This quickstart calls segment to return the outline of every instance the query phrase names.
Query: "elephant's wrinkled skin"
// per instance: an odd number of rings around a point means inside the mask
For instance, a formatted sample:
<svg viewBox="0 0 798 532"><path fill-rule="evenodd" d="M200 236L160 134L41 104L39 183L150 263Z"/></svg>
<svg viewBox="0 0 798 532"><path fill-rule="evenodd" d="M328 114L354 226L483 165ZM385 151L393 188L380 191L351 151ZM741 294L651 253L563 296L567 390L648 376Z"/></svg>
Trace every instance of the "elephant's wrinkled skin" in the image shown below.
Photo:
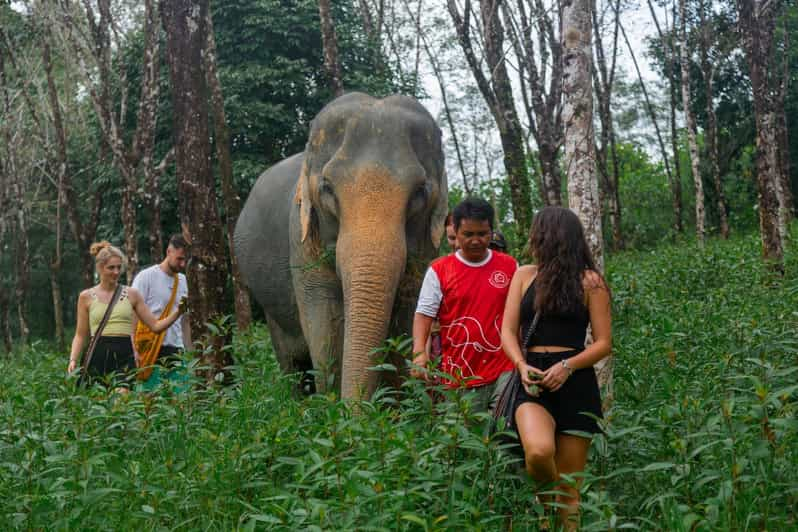
<svg viewBox="0 0 798 532"><path fill-rule="evenodd" d="M245 280L264 309L278 358L284 371L318 370L324 378L316 378L316 389L325 392L333 375L340 384L342 398L369 396L376 386L376 374L366 369L374 365L370 351L381 344L388 334L409 332L420 278L428 261L436 254L447 209L447 190L440 130L424 107L411 98L396 95L379 100L364 94L349 93L331 102L314 119L305 151L280 162L262 174L252 190L238 220L235 235L235 249Z"/></svg>

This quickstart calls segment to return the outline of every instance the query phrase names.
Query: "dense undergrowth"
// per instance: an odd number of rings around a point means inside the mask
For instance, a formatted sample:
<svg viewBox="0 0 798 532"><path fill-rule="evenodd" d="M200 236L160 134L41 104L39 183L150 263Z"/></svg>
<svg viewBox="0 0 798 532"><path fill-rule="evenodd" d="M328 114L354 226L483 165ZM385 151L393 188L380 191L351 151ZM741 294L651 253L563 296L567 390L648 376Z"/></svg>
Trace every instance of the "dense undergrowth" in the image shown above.
<svg viewBox="0 0 798 532"><path fill-rule="evenodd" d="M295 379L280 375L265 331L258 328L234 342L237 384L226 388L175 394L168 387L153 395L108 396L97 390L75 393L73 382L64 378L65 355L34 347L2 362L0 374L0 525L1 529L181 530L188 529L351 530L536 529L542 508L533 502L530 485L495 441L483 437L483 422L460 396L434 405L419 382L409 382L399 391L382 390L355 415L332 395L294 398ZM726 242L710 241L704 251L687 244L613 256L607 269L614 296L615 404L609 412L606 435L595 439L584 488L583 529L702 530L785 530L798 528L798 259L792 252L786 278L771 278L761 264L757 239L753 235Z"/></svg>

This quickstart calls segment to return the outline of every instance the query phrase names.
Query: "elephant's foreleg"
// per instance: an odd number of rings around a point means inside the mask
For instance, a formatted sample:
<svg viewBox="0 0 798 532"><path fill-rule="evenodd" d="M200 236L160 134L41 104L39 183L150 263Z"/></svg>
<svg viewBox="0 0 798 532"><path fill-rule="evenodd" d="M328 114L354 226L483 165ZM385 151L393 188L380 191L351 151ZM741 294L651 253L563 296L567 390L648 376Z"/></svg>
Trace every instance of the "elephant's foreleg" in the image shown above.
<svg viewBox="0 0 798 532"><path fill-rule="evenodd" d="M296 293L300 319L316 375L316 388L318 392L323 393L336 387L335 383L340 380L340 361L343 343L344 325L344 317L338 281L333 273L324 274L320 273L295 280Z"/></svg>
<svg viewBox="0 0 798 532"><path fill-rule="evenodd" d="M283 373L289 374L302 373L301 388L305 393L314 393L313 381L312 377L308 372L313 369L308 346L301 329L298 325L295 330L288 330L280 326L278 322L267 314L266 319L277 360Z"/></svg>

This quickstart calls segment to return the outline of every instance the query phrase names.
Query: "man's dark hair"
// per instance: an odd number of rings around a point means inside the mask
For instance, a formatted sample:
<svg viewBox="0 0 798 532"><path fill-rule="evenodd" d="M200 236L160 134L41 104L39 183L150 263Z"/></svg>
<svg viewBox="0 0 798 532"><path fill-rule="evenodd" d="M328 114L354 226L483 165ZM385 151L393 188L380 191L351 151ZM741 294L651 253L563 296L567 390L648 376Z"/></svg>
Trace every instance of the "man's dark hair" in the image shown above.
<svg viewBox="0 0 798 532"><path fill-rule="evenodd" d="M507 252L507 244L506 239L500 231L497 230L492 232L492 238L488 248L503 252Z"/></svg>
<svg viewBox="0 0 798 532"><path fill-rule="evenodd" d="M175 249L181 249L186 250L188 249L188 245L185 239L182 234L177 233L172 235L169 240L168 245L173 247Z"/></svg>
<svg viewBox="0 0 798 532"><path fill-rule="evenodd" d="M491 229L493 229L494 211L493 207L488 202L481 198L475 197L468 197L459 203L455 208L453 212L454 226L455 230L458 230L462 220L467 219L478 221L488 221Z"/></svg>

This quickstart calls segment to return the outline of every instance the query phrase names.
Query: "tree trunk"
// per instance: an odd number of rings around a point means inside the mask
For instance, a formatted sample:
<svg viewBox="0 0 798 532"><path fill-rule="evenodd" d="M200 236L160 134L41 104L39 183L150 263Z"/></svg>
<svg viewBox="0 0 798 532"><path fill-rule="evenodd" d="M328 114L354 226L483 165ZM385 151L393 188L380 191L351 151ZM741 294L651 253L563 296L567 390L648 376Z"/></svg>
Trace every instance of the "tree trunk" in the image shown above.
<svg viewBox="0 0 798 532"><path fill-rule="evenodd" d="M459 138L452 114L448 99L448 92L446 83L438 61L429 44L425 32L421 26L421 21L420 17L415 17L414 22L419 33L420 40L431 66L440 90L444 114L454 146L459 169L462 177L464 189L467 195L471 195L472 191L468 181ZM404 0L404 5L407 12L412 18L414 15L408 4L408 0ZM364 20L370 20L370 18L364 18Z"/></svg>
<svg viewBox="0 0 798 532"><path fill-rule="evenodd" d="M564 156L568 187L569 206L579 217L585 229L585 235L597 266L601 272L604 265L600 202L596 169L593 121L592 61L591 34L592 21L590 0L563 0L563 38L564 78L563 93L564 98L563 119L565 130ZM604 405L610 405L613 399L612 358L610 354L595 366L599 384L604 392Z"/></svg>
<svg viewBox="0 0 798 532"><path fill-rule="evenodd" d="M561 193L562 181L559 156L563 141L562 126L562 84L563 78L561 37L554 31L561 26L552 22L551 14L555 13L561 18L561 6L549 9L539 0L530 3L518 0L513 9L509 1L504 0L501 5L509 40L518 59L518 79L522 100L529 124L529 129L537 145L537 157L540 167L540 193L544 205L562 205ZM537 36L537 51L533 41Z"/></svg>
<svg viewBox="0 0 798 532"><path fill-rule="evenodd" d="M321 28L324 59L324 63L330 82L330 87L335 97L342 95L344 90L341 68L339 58L335 28L332 18L329 0L318 0Z"/></svg>
<svg viewBox="0 0 798 532"><path fill-rule="evenodd" d="M42 56L47 78L48 98L56 136L57 157L58 165L56 187L56 217L55 221L56 247L54 256L50 262L50 277L54 314L55 338L58 349L62 350L66 348L63 313L63 301L60 282L63 263L62 251L63 233L63 222L64 186L68 165L66 134L64 128L58 96L52 71L52 66L49 31L42 42Z"/></svg>
<svg viewBox="0 0 798 532"><path fill-rule="evenodd" d="M20 344L27 345L29 333L28 314L28 307L30 280L30 262L28 224L28 207L26 195L26 178L18 167L16 150L19 144L18 136L12 133L10 125L2 129L7 152L2 171L5 183L6 207L8 211L9 227L13 240L14 295L16 300L16 312L19 325ZM9 84L4 61L4 54L0 51L0 90L2 94L2 115L8 119L12 116L11 99L8 88Z"/></svg>
<svg viewBox="0 0 798 532"><path fill-rule="evenodd" d="M707 128L705 133L706 141L706 149L709 159L713 182L717 198L717 207L719 215L720 232L722 239L728 239L730 230L728 222L727 209L728 209L722 182L719 163L717 119L714 104L714 82L715 68L709 58L710 38L711 27L707 22L706 15L707 7L704 1L702 0L699 9L700 30L701 34L700 42L701 68L704 81L707 119Z"/></svg>
<svg viewBox="0 0 798 532"><path fill-rule="evenodd" d="M466 0L462 16L455 0L448 0L448 8L455 25L459 41L473 75L498 127L503 150L503 159L509 185L512 206L518 234L525 234L531 224L531 188L523 132L517 113L511 85L507 74L503 44L504 33L498 11L500 0L481 0L480 5L481 19L485 52L485 60L491 76L490 82L485 76L474 52L470 34L471 1Z"/></svg>
<svg viewBox="0 0 798 532"><path fill-rule="evenodd" d="M769 76L772 64L773 46L773 37L775 29L776 12L781 8L781 2L777 0L764 5L756 0L737 0L739 15L739 29L750 72L757 136L756 142L757 150L757 183L760 229L764 259L774 271L783 273L784 269L783 233L785 228L780 228L783 219L780 213L779 184L781 180L778 150L777 126L778 120L776 110L775 93Z"/></svg>
<svg viewBox="0 0 798 532"><path fill-rule="evenodd" d="M595 35L594 39L597 64L593 70L594 76L596 97L599 108L599 116L601 125L600 144L597 150L597 167L601 176L611 229L613 246L616 250L624 247L621 225L621 210L619 194L618 178L619 172L617 158L614 128L611 103L617 55L617 45L619 29L619 9L617 1L613 10L614 14L614 27L611 63L608 68L595 0L592 0L592 16ZM612 157L612 170L610 171L609 161Z"/></svg>
<svg viewBox="0 0 798 532"><path fill-rule="evenodd" d="M205 375L209 381L231 362L229 354L222 350L226 338L210 334L205 324L219 319L223 313L223 300L227 275L224 245L211 165L211 150L208 127L208 108L206 78L203 69L202 55L206 42L208 0L163 0L160 5L166 36L174 115L182 118L175 121L174 139L181 222L183 233L190 246L190 258L188 268L190 318L192 334L197 338L205 337L208 348L204 360L212 369Z"/></svg>
<svg viewBox="0 0 798 532"><path fill-rule="evenodd" d="M695 212L696 234L699 244L703 247L705 236L705 213L703 183L700 171L700 162L697 143L695 118L692 112L692 103L689 70L689 53L687 49L686 18L685 0L680 0L680 59L682 82L682 102L688 136L688 142L695 193Z"/></svg>
<svg viewBox="0 0 798 532"><path fill-rule="evenodd" d="M13 348L13 339L10 327L10 302L6 290L0 290L0 333L6 353L10 354Z"/></svg>
<svg viewBox="0 0 798 532"><path fill-rule="evenodd" d="M673 161L673 172L667 171L671 192L672 206L674 213L674 221L673 226L676 233L683 233L683 210L681 184L682 183L680 159L678 143L678 132L676 118L677 97L674 64L676 60L676 52L674 40L675 24L668 40L668 50L665 54L666 67L665 72L668 79L670 124L671 136L671 145ZM665 47L666 38L661 28L653 5L651 0L646 0L660 40ZM676 20L675 1L673 7L673 19ZM667 154L663 155L667 161ZM664 154L664 146L662 148Z"/></svg>
<svg viewBox="0 0 798 532"><path fill-rule="evenodd" d="M673 182L670 163L658 122L656 112L650 98L635 56L634 49L629 40L623 25L619 23L619 28L623 37L637 74L639 84L643 93L646 104L646 109L651 119L655 132L668 179L669 181Z"/></svg>
<svg viewBox="0 0 798 532"><path fill-rule="evenodd" d="M241 201L233 181L233 175L230 144L230 134L226 119L222 89L218 78L216 62L216 45L210 8L207 13L206 29L207 33L206 49L204 54L206 79L209 86L213 112L216 152L219 165L222 188L222 193L225 209L225 216L231 273L233 282L237 326L239 331L243 331L249 328L252 320L251 303L248 289L243 282L233 242L236 221L239 215L241 207Z"/></svg>

